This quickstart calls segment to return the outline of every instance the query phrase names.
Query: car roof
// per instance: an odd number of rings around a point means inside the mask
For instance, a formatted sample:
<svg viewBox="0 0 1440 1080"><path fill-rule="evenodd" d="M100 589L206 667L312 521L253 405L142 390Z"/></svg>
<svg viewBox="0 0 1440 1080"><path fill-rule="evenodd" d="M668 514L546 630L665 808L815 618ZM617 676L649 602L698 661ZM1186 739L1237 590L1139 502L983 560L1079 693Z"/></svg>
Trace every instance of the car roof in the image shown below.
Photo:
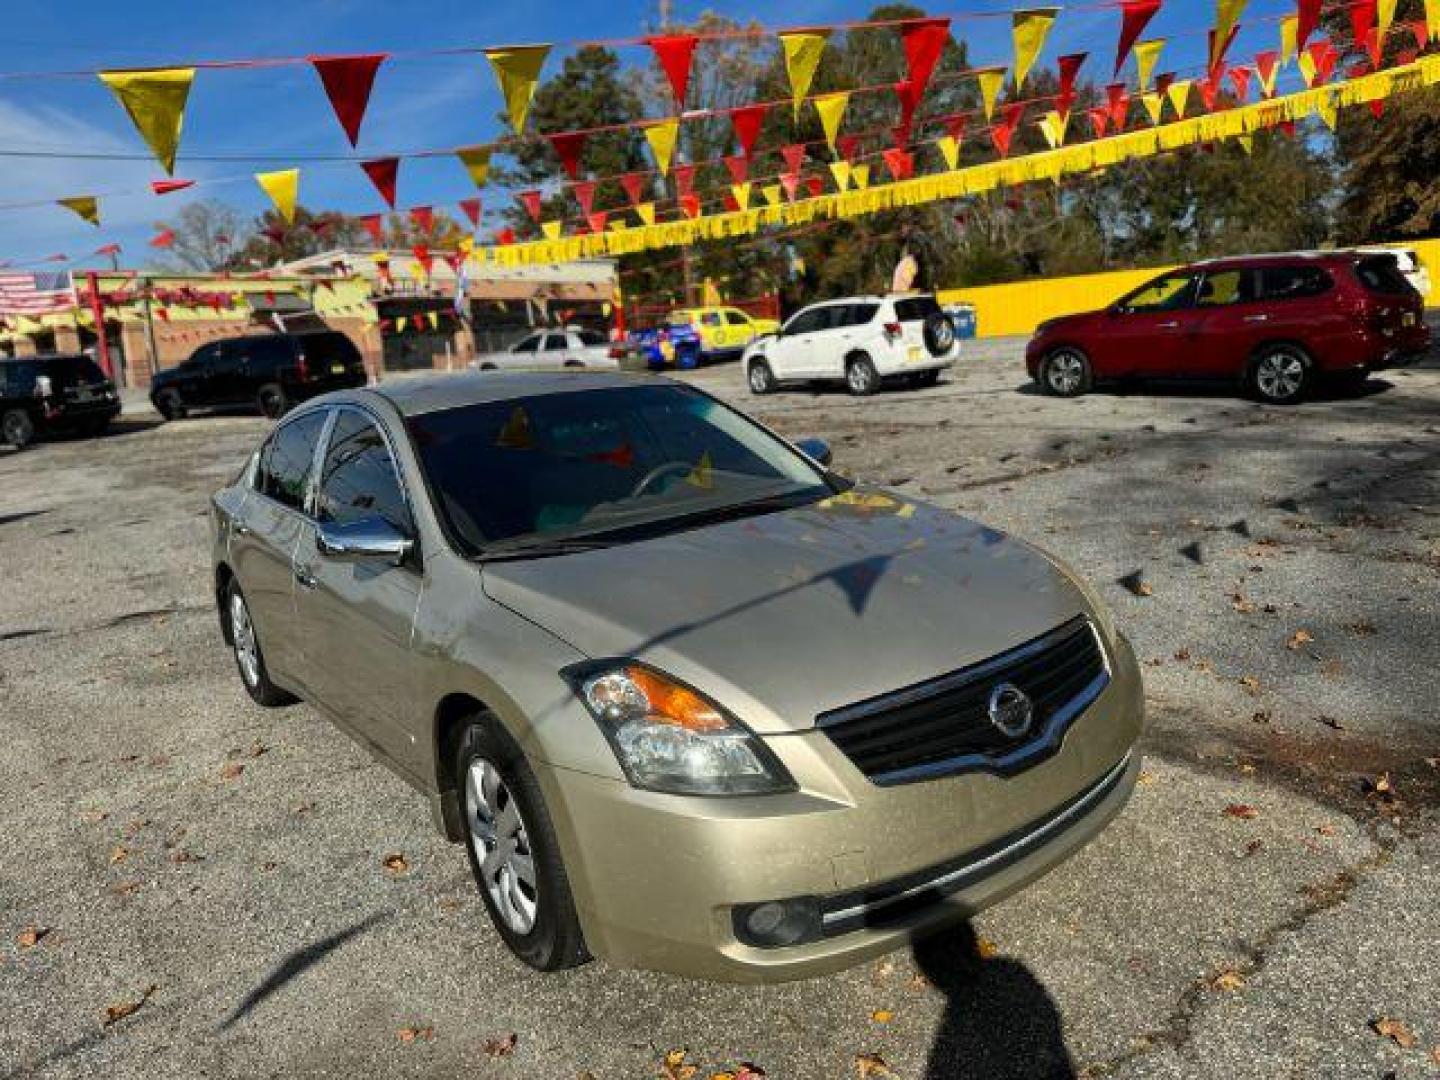
<svg viewBox="0 0 1440 1080"><path fill-rule="evenodd" d="M1227 256L1193 263L1186 269L1239 269L1249 267L1279 264L1312 263L1333 263L1353 259L1353 253L1342 251L1306 252L1273 253L1239 256Z"/></svg>
<svg viewBox="0 0 1440 1080"><path fill-rule="evenodd" d="M40 353L42 354L19 355L12 356L0 355L0 363L10 363L64 360L94 359L87 354L79 353Z"/></svg>
<svg viewBox="0 0 1440 1080"><path fill-rule="evenodd" d="M641 385L678 385L674 380L647 374L570 371L566 372L469 372L399 379L382 383L370 388L336 393L317 398L317 402L362 401L378 396L388 401L403 415L407 417L473 405L508 401L545 395L620 388Z"/></svg>

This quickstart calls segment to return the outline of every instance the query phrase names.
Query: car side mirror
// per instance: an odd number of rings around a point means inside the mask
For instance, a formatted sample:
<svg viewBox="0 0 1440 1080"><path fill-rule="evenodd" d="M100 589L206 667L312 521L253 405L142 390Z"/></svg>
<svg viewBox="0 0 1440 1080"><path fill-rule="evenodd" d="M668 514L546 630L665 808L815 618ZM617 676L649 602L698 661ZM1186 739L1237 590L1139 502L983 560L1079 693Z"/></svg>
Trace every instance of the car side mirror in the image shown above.
<svg viewBox="0 0 1440 1080"><path fill-rule="evenodd" d="M830 446L825 440L813 437L798 440L795 445L803 453L817 463L827 468L832 464L833 454Z"/></svg>
<svg viewBox="0 0 1440 1080"><path fill-rule="evenodd" d="M383 560L398 562L409 554L414 544L413 540L382 518L375 516L352 522L320 524L316 536L317 551L327 558L339 561L358 561Z"/></svg>

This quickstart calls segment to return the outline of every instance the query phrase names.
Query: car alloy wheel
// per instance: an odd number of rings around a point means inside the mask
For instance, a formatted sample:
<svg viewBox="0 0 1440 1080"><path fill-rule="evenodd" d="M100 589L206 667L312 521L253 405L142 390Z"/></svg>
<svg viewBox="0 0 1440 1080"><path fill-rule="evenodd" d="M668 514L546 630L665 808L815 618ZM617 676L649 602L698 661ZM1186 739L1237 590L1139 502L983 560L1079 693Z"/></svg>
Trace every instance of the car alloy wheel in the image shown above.
<svg viewBox="0 0 1440 1080"><path fill-rule="evenodd" d="M765 360L756 360L751 363L748 372L748 381L751 391L757 395L763 395L768 393L772 390L774 385L773 376Z"/></svg>
<svg viewBox="0 0 1440 1080"><path fill-rule="evenodd" d="M0 419L0 442L8 443L21 450L30 443L34 436L34 425L30 418L23 410L14 409L5 412Z"/></svg>
<svg viewBox="0 0 1440 1080"><path fill-rule="evenodd" d="M1046 361L1045 378L1047 388L1057 396L1068 397L1076 395L1083 389L1087 374L1087 363L1084 357L1074 350L1062 349L1052 354Z"/></svg>
<svg viewBox="0 0 1440 1080"><path fill-rule="evenodd" d="M1306 383L1308 373L1305 360L1291 349L1275 349L1263 355L1257 362L1254 374L1255 386L1266 400L1278 402L1290 402L1298 399Z"/></svg>
<svg viewBox="0 0 1440 1080"><path fill-rule="evenodd" d="M260 410L265 417L271 419L278 419L283 416L288 409L288 405L284 391L278 384L268 384L260 388L257 397Z"/></svg>
<svg viewBox="0 0 1440 1080"><path fill-rule="evenodd" d="M229 616L235 654L242 677L250 689L258 688L260 679L260 667L259 652L255 632L243 597L237 589L231 594Z"/></svg>
<svg viewBox="0 0 1440 1080"><path fill-rule="evenodd" d="M873 365L868 358L860 357L850 362L846 369L846 380L849 391L855 396L865 396L874 392L878 379Z"/></svg>
<svg viewBox="0 0 1440 1080"><path fill-rule="evenodd" d="M517 803L495 766L485 759L477 757L470 762L466 777L465 810L470 841L479 867L482 883L495 909L511 931L522 936L530 933L535 927L539 902L538 880L526 826Z"/></svg>

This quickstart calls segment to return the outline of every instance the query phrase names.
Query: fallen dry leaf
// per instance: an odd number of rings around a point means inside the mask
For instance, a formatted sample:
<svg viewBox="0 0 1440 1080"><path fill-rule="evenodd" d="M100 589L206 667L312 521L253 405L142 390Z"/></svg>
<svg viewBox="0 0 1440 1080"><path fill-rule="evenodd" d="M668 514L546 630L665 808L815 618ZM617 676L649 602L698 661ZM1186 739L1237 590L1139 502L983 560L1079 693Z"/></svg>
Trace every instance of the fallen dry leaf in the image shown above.
<svg viewBox="0 0 1440 1080"><path fill-rule="evenodd" d="M1260 685L1259 680L1253 676L1248 675L1241 677L1238 681L1240 686L1253 696L1259 693Z"/></svg>
<svg viewBox="0 0 1440 1080"><path fill-rule="evenodd" d="M1224 813L1228 816L1245 820L1250 820L1259 817L1259 811L1254 807L1247 804L1239 803L1233 803L1226 806Z"/></svg>
<svg viewBox="0 0 1440 1080"><path fill-rule="evenodd" d="M228 781L237 779L242 775L245 769L244 763L240 762L229 762L220 770L220 777L224 780Z"/></svg>
<svg viewBox="0 0 1440 1080"><path fill-rule="evenodd" d="M891 1022L894 1018L894 1014L892 1010L884 1009L876 1009L870 1015L870 1019L874 1022L884 1024Z"/></svg>
<svg viewBox="0 0 1440 1080"><path fill-rule="evenodd" d="M118 845L110 851L109 862L113 865L124 861L129 856L129 849L122 845Z"/></svg>
<svg viewBox="0 0 1440 1080"><path fill-rule="evenodd" d="M433 1026L429 1025L422 1027L406 1027L398 1030L397 1035L402 1043L412 1043L418 1040L431 1040L434 1036Z"/></svg>
<svg viewBox="0 0 1440 1080"><path fill-rule="evenodd" d="M1188 661L1191 656L1190 649L1182 647L1174 652L1174 659L1181 662Z"/></svg>
<svg viewBox="0 0 1440 1080"><path fill-rule="evenodd" d="M978 937L976 944L976 950L979 957L983 959L990 959L998 955L1000 951L999 947L995 942L983 937Z"/></svg>
<svg viewBox="0 0 1440 1080"><path fill-rule="evenodd" d="M517 1044L518 1038L515 1032L509 1031L495 1038L487 1039L482 1046L486 1055L492 1058L507 1057L513 1053Z"/></svg>
<svg viewBox="0 0 1440 1080"><path fill-rule="evenodd" d="M132 1015L140 1009L150 998L158 988L156 984L151 984L138 999L112 1004L106 1008L102 1021L102 1026L107 1028Z"/></svg>
<svg viewBox="0 0 1440 1080"><path fill-rule="evenodd" d="M668 1051L662 1063L662 1074L666 1080L690 1080L697 1071L697 1067L686 1062L688 1050L681 1048Z"/></svg>
<svg viewBox="0 0 1440 1080"><path fill-rule="evenodd" d="M1337 830L1335 826L1328 823L1317 826L1315 831L1320 835L1330 837L1337 835Z"/></svg>
<svg viewBox="0 0 1440 1080"><path fill-rule="evenodd" d="M52 928L39 926L32 924L23 929L16 937L16 943L19 948L26 949L33 947L51 933Z"/></svg>
<svg viewBox="0 0 1440 1080"><path fill-rule="evenodd" d="M877 1054L861 1054L856 1056L855 1062L860 1080L872 1077L892 1077L896 1075L881 1056Z"/></svg>
<svg viewBox="0 0 1440 1080"><path fill-rule="evenodd" d="M1272 718L1272 713L1268 710L1262 710L1254 713L1251 718L1253 723L1262 724L1267 724L1271 722Z"/></svg>
<svg viewBox="0 0 1440 1080"><path fill-rule="evenodd" d="M1397 1019L1383 1016L1371 1021L1370 1026L1378 1035L1389 1038L1403 1049L1411 1049L1418 1043L1417 1038L1411 1029L1404 1022Z"/></svg>
<svg viewBox="0 0 1440 1080"><path fill-rule="evenodd" d="M257 758L263 755L269 751L270 747L258 738L253 741L248 753L251 758Z"/></svg>
<svg viewBox="0 0 1440 1080"><path fill-rule="evenodd" d="M1154 774L1146 770L1141 770L1137 777L1137 784L1144 786L1152 786L1155 782L1155 778Z"/></svg>
<svg viewBox="0 0 1440 1080"><path fill-rule="evenodd" d="M1433 1063L1440 1065L1440 1045L1431 1048L1428 1055Z"/></svg>
<svg viewBox="0 0 1440 1080"><path fill-rule="evenodd" d="M1305 645L1314 641L1314 636L1306 629L1302 628L1295 631L1287 641L1287 649L1293 651L1297 651Z"/></svg>
<svg viewBox="0 0 1440 1080"><path fill-rule="evenodd" d="M409 868L408 862L402 853L390 853L385 856L383 863L384 868L389 872L397 875L405 873Z"/></svg>
<svg viewBox="0 0 1440 1080"><path fill-rule="evenodd" d="M1237 613L1244 614L1252 614L1256 609L1256 605L1240 592L1235 592L1231 598L1231 606Z"/></svg>
<svg viewBox="0 0 1440 1080"><path fill-rule="evenodd" d="M734 1074L736 1080L766 1080L767 1074L764 1069L751 1062L741 1062Z"/></svg>
<svg viewBox="0 0 1440 1080"><path fill-rule="evenodd" d="M1233 970L1226 970L1217 975L1211 982L1212 989L1223 992L1233 992L1242 988L1246 985L1246 978L1241 974Z"/></svg>

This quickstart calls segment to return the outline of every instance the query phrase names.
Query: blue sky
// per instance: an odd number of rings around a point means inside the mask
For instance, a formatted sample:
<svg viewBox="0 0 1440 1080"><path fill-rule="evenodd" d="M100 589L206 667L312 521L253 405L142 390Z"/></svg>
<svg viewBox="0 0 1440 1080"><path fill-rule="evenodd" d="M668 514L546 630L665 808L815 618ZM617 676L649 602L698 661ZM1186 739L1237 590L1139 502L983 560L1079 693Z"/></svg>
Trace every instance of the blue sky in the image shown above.
<svg viewBox="0 0 1440 1080"><path fill-rule="evenodd" d="M0 46L0 73L171 65L189 61L630 37L644 32L656 15L652 0L495 3L453 0L398 5L394 0L218 0L204 5L190 0L43 0L7 0ZM0 259L26 260L64 252L79 260L104 242L123 244L125 265L144 264L155 225L191 199L215 197L249 218L268 205L250 176L257 169L287 167L296 155L352 153L311 68L297 66L238 70L201 70L192 91L175 175L202 182L185 193L151 196L147 183L165 175L153 160L123 161L6 157L0 170ZM483 142L498 136L499 93L483 56L392 59L380 72L362 134L359 157ZM0 150L145 155L145 147L108 91L94 77L0 78ZM860 20L875 5L847 0L792 0L778 20L775 6L740 0L675 0L675 15L682 20L709 9L779 27ZM1096 0L1083 0L1083 9L1062 13L1040 62L1087 48L1093 57L1083 75L1106 81L1119 25L1119 10L1095 10ZM1006 64L1012 59L1007 18L962 18L969 13L1005 13L1017 5L989 0L963 0L928 10L953 17L952 34L969 42L972 62ZM1146 36L1171 36L1162 71L1203 63L1204 31L1214 17L1210 0L1168 0ZM360 169L344 164L302 167L301 202L361 214L383 209ZM444 157L402 165L399 204L445 204L474 193L457 162ZM1294 9L1288 0L1252 0L1231 59L1248 60L1258 50L1276 47L1274 17ZM102 202L103 228L89 227L59 207L5 208L11 204L112 191ZM622 49L626 64L649 63L648 49ZM247 159L219 163L193 159L214 154ZM557 71L563 51L555 50L545 72Z"/></svg>

